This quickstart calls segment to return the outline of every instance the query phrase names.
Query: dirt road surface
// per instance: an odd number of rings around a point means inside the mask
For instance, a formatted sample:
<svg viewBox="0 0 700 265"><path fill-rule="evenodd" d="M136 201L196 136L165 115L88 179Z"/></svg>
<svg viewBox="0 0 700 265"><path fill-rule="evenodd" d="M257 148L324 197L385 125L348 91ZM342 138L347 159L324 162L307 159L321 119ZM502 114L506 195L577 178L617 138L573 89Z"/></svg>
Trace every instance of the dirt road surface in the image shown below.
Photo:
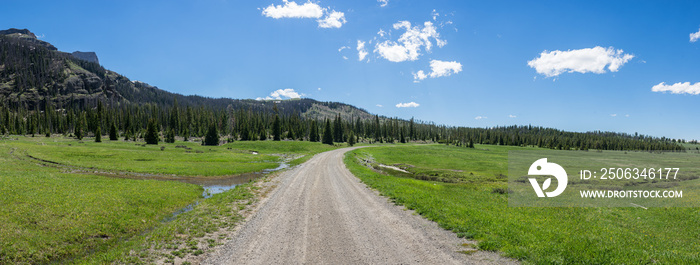
<svg viewBox="0 0 700 265"><path fill-rule="evenodd" d="M277 186L227 243L208 254L202 264L493 264L514 263L492 252L478 252L467 254L458 252L469 249L461 245L468 242L401 207L395 205L368 188L349 172L342 161L344 153L354 148L343 148L319 154L297 168L288 171L276 178Z"/></svg>

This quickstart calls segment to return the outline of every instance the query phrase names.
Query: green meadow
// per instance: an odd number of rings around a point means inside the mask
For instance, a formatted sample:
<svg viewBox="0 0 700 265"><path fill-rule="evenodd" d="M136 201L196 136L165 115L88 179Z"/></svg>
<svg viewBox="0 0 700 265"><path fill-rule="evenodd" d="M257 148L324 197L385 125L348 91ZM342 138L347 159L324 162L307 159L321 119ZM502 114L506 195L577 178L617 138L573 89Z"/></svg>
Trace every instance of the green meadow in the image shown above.
<svg viewBox="0 0 700 265"><path fill-rule="evenodd" d="M478 145L474 149L440 145L420 146L391 146L358 149L348 153L344 159L349 169L365 183L398 204L414 210L419 214L438 223L441 227L453 231L459 236L477 240L479 249L490 251L500 251L506 256L531 264L700 264L700 209L688 207L657 207L645 209L637 207L508 207L508 150L532 150L532 148ZM672 161L697 161L698 154L689 153L669 156ZM678 185L696 191L700 183L698 179L688 178ZM380 166L380 164L395 166L409 173ZM623 152L609 152L613 156L620 156ZM571 151L554 151L563 154Z"/></svg>
<svg viewBox="0 0 700 265"><path fill-rule="evenodd" d="M129 172L154 176L207 176L212 177L227 176L277 167L282 160L291 160L291 164L299 163L318 153L335 147L318 143L282 141L235 142L219 146L202 146L198 143L188 142L143 146L142 142L107 141L96 143L89 137L82 141L60 137L33 137L13 136L0 139L0 224L0 264L64 262L71 263L101 263L117 261L133 263L143 259L130 257L127 253L142 253L151 248L168 249L166 259L198 251L192 248L178 247L179 242L185 240L189 242L221 227L233 227L238 219L237 214L230 206L238 201L250 199L250 185L243 185L207 199L202 199L203 187L174 181L137 180L94 175L93 171L113 173ZM179 215L173 220L166 221L174 212L198 202L193 210ZM159 257L146 257L152 261ZM172 236L185 234L184 238Z"/></svg>

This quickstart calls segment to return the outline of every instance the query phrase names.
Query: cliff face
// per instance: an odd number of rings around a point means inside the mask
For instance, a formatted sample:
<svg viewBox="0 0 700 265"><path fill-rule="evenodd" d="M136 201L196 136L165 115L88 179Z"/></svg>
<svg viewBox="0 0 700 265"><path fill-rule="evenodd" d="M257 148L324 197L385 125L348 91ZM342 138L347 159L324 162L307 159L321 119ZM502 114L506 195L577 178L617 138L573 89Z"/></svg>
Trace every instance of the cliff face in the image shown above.
<svg viewBox="0 0 700 265"><path fill-rule="evenodd" d="M86 52L76 51L72 53L72 56L79 59L99 64L99 61L97 56L95 52Z"/></svg>
<svg viewBox="0 0 700 265"><path fill-rule="evenodd" d="M36 35L27 29L19 29L11 28L6 30L0 30L0 35L5 36L23 39L26 42L30 44L46 47L48 49L53 51L57 51L57 48L47 42L37 39Z"/></svg>

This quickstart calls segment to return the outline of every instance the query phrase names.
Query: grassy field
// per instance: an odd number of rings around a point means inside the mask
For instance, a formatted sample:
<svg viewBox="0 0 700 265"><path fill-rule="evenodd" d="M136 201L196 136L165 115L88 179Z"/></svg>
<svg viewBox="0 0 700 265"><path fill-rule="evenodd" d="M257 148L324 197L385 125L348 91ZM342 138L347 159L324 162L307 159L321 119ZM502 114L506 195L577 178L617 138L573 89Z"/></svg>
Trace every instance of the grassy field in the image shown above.
<svg viewBox="0 0 700 265"><path fill-rule="evenodd" d="M347 153L345 161L350 170L364 182L399 204L404 205L445 228L454 231L458 236L477 239L480 250L501 251L507 256L533 264L643 264L650 263L673 264L700 264L700 211L696 208L613 208L607 207L589 208L575 207L544 208L508 207L508 193L493 192L507 188L508 150L522 150L526 148L478 145L474 149L437 145L364 148ZM411 173L406 173L377 166L379 164L394 165ZM691 180L685 185L698 187L698 180ZM365 165L381 169L381 173ZM432 179L441 181L422 180Z"/></svg>
<svg viewBox="0 0 700 265"><path fill-rule="evenodd" d="M14 154L12 145L0 144L0 214L0 264L25 263L40 263L56 260L68 259L104 249L125 238L133 236L156 224L177 209L189 204L201 195L202 187L182 183L145 180L113 179L99 176L61 173L58 169L38 166L33 161L17 159Z"/></svg>
<svg viewBox="0 0 700 265"><path fill-rule="evenodd" d="M198 251L192 246L182 247L208 232L234 225L238 217L230 206L238 201L249 199L251 195L248 185L215 195L208 199L202 199L203 190L200 186L173 181L139 180L106 177L87 174L67 173L66 167L48 167L29 156L65 165L111 172L123 171L161 175L198 176L214 176L238 174L276 167L283 158L295 158L290 164L300 163L319 152L336 148L318 143L274 141L238 142L212 147L190 142L142 146L142 142L107 141L96 143L87 138L83 141L60 137L33 137L14 136L0 140L0 206L0 263L41 263L57 261L81 263L102 263L116 261L127 263L156 259L145 254L151 248L168 249L166 259ZM177 216L175 220L162 222L176 211L197 202L192 211ZM127 253L147 256L135 258Z"/></svg>

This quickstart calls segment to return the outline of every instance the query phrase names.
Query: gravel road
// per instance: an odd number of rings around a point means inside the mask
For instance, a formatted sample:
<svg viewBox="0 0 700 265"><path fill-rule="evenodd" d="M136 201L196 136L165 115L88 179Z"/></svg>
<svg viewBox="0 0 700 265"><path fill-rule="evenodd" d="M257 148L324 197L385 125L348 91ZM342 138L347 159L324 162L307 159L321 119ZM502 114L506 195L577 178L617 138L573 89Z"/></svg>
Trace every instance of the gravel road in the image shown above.
<svg viewBox="0 0 700 265"><path fill-rule="evenodd" d="M476 252L467 255L457 251L469 250L462 243L475 243L458 238L451 233L399 206L395 205L368 188L349 172L342 161L344 153L355 148L344 148L318 154L307 162L275 178L277 187L272 190L267 197L228 242L207 255L201 264L492 264L514 263L492 252Z"/></svg>

